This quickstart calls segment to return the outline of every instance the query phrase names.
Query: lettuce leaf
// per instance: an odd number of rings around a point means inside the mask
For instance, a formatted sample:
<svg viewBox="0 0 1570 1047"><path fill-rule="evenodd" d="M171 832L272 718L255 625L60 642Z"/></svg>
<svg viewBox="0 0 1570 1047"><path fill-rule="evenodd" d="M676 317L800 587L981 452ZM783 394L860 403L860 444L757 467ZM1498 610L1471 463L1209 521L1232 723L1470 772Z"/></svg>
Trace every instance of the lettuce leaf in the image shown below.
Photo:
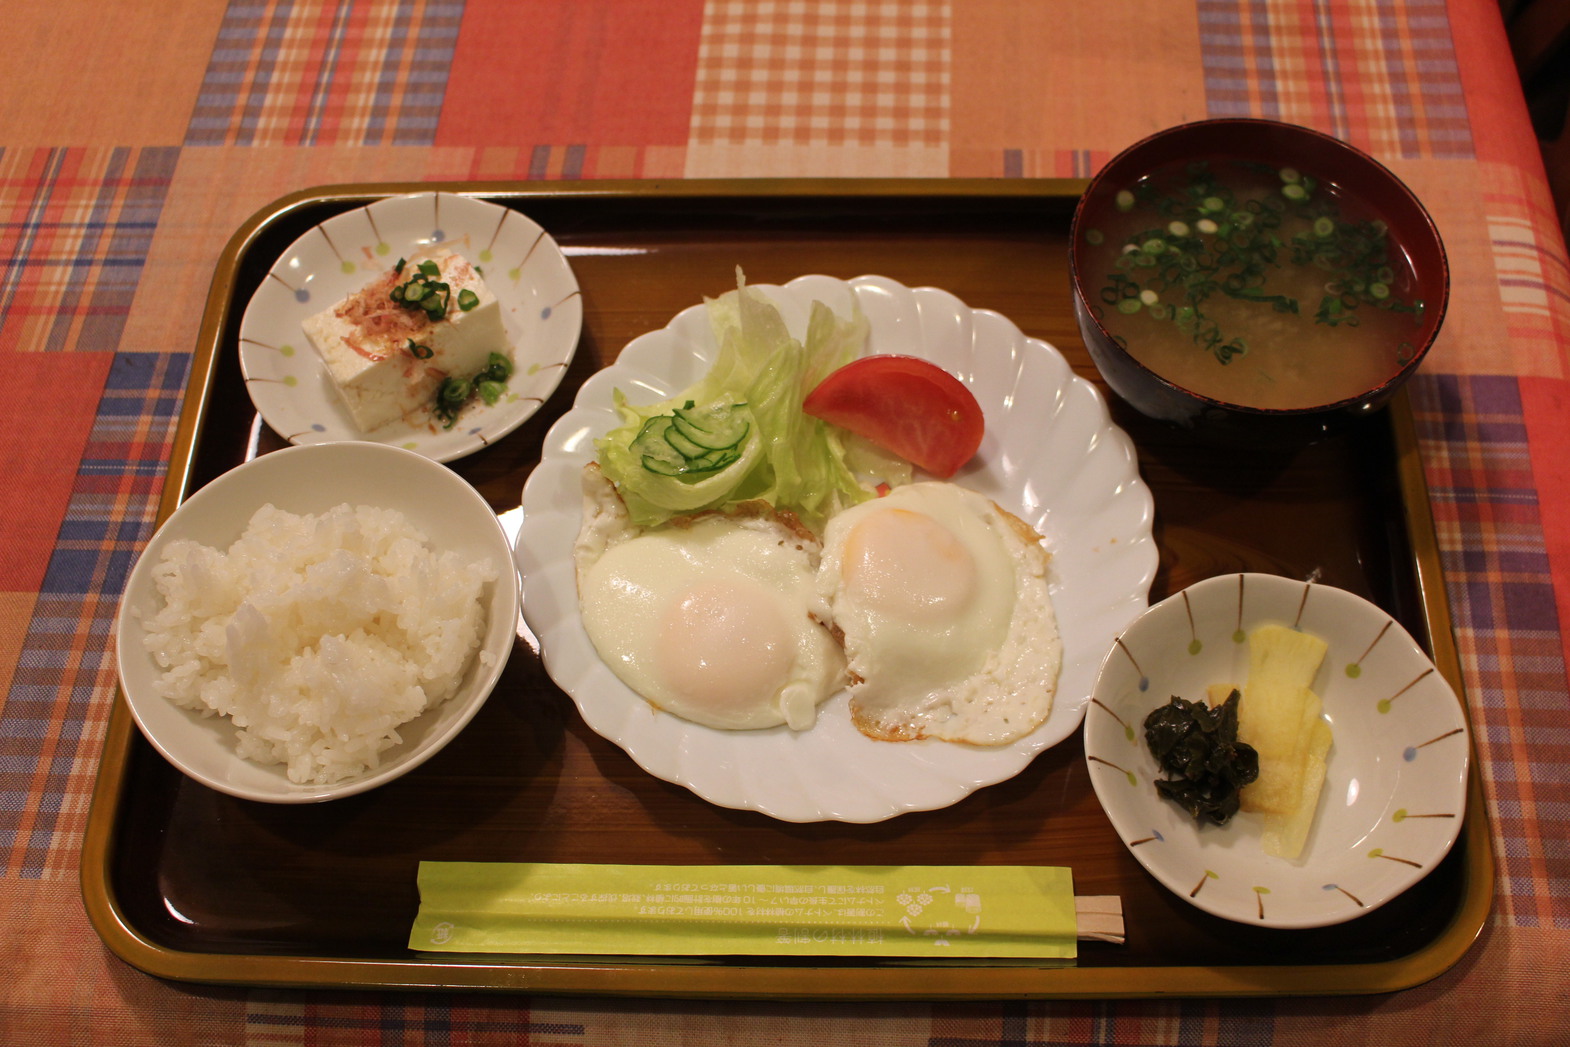
<svg viewBox="0 0 1570 1047"><path fill-rule="evenodd" d="M619 490L635 525L655 527L676 516L709 509L727 509L758 498L795 513L815 531L832 512L870 497L873 492L847 462L847 432L802 412L802 401L823 377L861 355L867 341L868 323L858 306L850 318L841 318L823 303L814 301L804 344L791 337L781 313L761 292L747 287L739 267L737 289L705 302L719 351L708 373L689 388L659 403L634 406L616 389L613 403L623 423L595 442L601 469ZM749 415L750 428L739 459L720 471L698 477L661 475L647 470L631 445L650 419L669 414L689 400L701 408L724 402Z"/></svg>

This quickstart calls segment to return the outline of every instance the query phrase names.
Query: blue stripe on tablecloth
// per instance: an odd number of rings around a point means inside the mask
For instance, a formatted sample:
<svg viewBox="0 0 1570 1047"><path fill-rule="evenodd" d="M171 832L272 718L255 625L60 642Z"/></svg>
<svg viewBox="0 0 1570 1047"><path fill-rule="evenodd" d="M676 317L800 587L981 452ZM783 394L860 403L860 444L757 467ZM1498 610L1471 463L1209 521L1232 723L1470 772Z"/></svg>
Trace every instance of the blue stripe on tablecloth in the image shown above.
<svg viewBox="0 0 1570 1047"><path fill-rule="evenodd" d="M0 738L6 758L0 766L0 874L35 879L73 875L81 840L75 831L56 831L62 809L79 809L90 791L96 767L96 734L83 743L84 726L103 721L88 712L93 704L112 701L114 676L112 628L124 582L153 526L190 361L188 354L121 353L113 360L54 550L47 568L0 717Z"/></svg>
<svg viewBox="0 0 1570 1047"><path fill-rule="evenodd" d="M13 178L7 211L21 216L5 223L3 228L15 231L11 249L0 262L0 332L8 323L23 324L43 315L51 319L33 330L21 352L112 351L117 348L178 158L178 147L95 150L72 147L40 150L32 172L24 183Z"/></svg>
<svg viewBox="0 0 1570 1047"><path fill-rule="evenodd" d="M1210 117L1243 116L1283 119L1281 104L1276 90L1277 78L1269 23L1262 13L1263 0L1196 0L1208 111ZM1245 61L1245 41L1252 44L1254 52L1250 60ZM1251 93L1258 100L1250 105ZM1245 14L1250 29L1245 30Z"/></svg>
<svg viewBox="0 0 1570 1047"><path fill-rule="evenodd" d="M473 1036L487 1043L502 1042L525 1044L538 1042L565 1043L565 1038L581 1039L587 1030L583 1022L536 1019L526 1007L500 1008L475 996L448 996L436 994L388 993L377 997L378 1008L348 1007L334 1010L330 1027L351 1034L362 1031L379 1034L375 1042L386 1042L388 1032L419 1032L418 1042L428 1044L466 1041ZM316 1021L307 1019L307 1010L318 1016L322 1008L318 1003L291 996L267 995L262 1007L250 1006L246 1012L247 1041L276 1038L279 1029L299 1030L315 1027ZM398 1042L410 1042L400 1035Z"/></svg>
<svg viewBox="0 0 1570 1047"><path fill-rule="evenodd" d="M325 54L312 91L304 128L301 135L302 144L315 145L319 143L321 124L342 58L345 37L352 8L346 4L340 6L332 13Z"/></svg>
<svg viewBox="0 0 1570 1047"><path fill-rule="evenodd" d="M1370 25L1368 9L1331 0L1307 0L1271 5L1262 0L1196 0L1199 36L1204 68L1207 112L1210 117L1251 116L1308 124L1376 152L1411 157L1470 157L1474 155L1470 124L1444 0L1415 0L1379 5ZM1343 88L1349 81L1361 87L1355 94Z"/></svg>
<svg viewBox="0 0 1570 1047"><path fill-rule="evenodd" d="M1193 1047L1214 1042L1236 1045L1267 1045L1273 1042L1278 1004L1273 1000L1240 1000L1167 999L1146 1001L1006 1001L991 1003L985 1011L972 1004L935 1004L930 1007L932 1032L925 1047L1048 1047L1058 1044L1110 1047L1117 1045L1147 1045L1165 1047ZM1226 1015L1222 1039L1216 1040L1217 1020L1220 1014Z"/></svg>
<svg viewBox="0 0 1570 1047"><path fill-rule="evenodd" d="M1570 838L1570 732L1565 725L1563 629L1548 576L1549 560L1532 477L1518 381L1512 376L1418 375L1411 384L1412 401L1426 468L1455 635L1462 660L1477 749L1485 770L1499 870L1501 906L1494 917L1520 926L1538 926L1547 920L1570 927L1570 900L1564 896L1564 841Z"/></svg>
<svg viewBox="0 0 1570 1047"><path fill-rule="evenodd" d="M404 0L386 17L385 8L370 18L352 4L325 5L281 2L271 6L235 0L227 7L186 132L186 145L261 144L312 145L430 145L434 139L464 8L462 0Z"/></svg>
<svg viewBox="0 0 1570 1047"><path fill-rule="evenodd" d="M62 521L37 592L0 716L0 876L64 878L74 874L80 842L76 831L97 766L92 705L109 701L114 682L110 637L119 591L151 524L169 453L169 435L182 398L188 369L186 355L130 354L111 357L85 449L86 464L73 475ZM4 153L7 253L0 268L0 335L9 350L21 353L92 353L100 360L117 349L178 159L180 148L66 147ZM60 831L61 812L70 812L68 827Z"/></svg>

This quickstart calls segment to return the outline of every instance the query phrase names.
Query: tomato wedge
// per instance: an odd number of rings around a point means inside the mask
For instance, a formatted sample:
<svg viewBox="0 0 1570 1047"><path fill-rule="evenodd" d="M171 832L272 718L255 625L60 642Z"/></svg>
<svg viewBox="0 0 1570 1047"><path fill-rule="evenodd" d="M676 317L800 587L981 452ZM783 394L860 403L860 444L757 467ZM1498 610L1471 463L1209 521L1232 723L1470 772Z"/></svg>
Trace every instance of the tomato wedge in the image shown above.
<svg viewBox="0 0 1570 1047"><path fill-rule="evenodd" d="M941 479L950 478L976 453L984 432L984 413L967 387L945 370L923 359L900 355L875 355L858 359L829 374L804 400L804 412L856 433Z"/></svg>

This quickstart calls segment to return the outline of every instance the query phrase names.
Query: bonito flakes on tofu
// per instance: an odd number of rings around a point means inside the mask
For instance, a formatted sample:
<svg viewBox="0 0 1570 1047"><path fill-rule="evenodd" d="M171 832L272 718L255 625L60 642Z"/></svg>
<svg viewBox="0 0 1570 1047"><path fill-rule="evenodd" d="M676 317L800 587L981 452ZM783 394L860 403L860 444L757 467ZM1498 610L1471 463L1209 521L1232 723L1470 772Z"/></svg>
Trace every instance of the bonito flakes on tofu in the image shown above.
<svg viewBox="0 0 1570 1047"><path fill-rule="evenodd" d="M511 353L498 302L477 269L459 254L441 248L429 256L404 261L355 293L302 323L357 428L368 433L398 419L416 420L426 411L439 408L438 395L447 379L468 380L488 369L494 354L508 359L509 374Z"/></svg>

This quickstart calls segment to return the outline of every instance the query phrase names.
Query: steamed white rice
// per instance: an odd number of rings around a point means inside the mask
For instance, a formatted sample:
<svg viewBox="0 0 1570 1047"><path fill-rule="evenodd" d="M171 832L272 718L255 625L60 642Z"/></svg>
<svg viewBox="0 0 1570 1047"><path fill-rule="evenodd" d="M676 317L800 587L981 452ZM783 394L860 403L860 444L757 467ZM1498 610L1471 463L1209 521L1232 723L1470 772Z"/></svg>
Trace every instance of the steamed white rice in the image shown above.
<svg viewBox="0 0 1570 1047"><path fill-rule="evenodd" d="M490 562L467 563L455 552L433 552L425 536L398 511L345 504L319 515L294 515L267 504L254 515L242 537L225 552L186 539L168 543L153 573L163 607L144 619L145 646L161 669L158 691L180 707L228 717L237 728L238 755L265 764L283 764L292 783L329 784L377 768L381 753L402 741L398 727L453 696L481 645L486 618L481 596L498 571Z"/></svg>

